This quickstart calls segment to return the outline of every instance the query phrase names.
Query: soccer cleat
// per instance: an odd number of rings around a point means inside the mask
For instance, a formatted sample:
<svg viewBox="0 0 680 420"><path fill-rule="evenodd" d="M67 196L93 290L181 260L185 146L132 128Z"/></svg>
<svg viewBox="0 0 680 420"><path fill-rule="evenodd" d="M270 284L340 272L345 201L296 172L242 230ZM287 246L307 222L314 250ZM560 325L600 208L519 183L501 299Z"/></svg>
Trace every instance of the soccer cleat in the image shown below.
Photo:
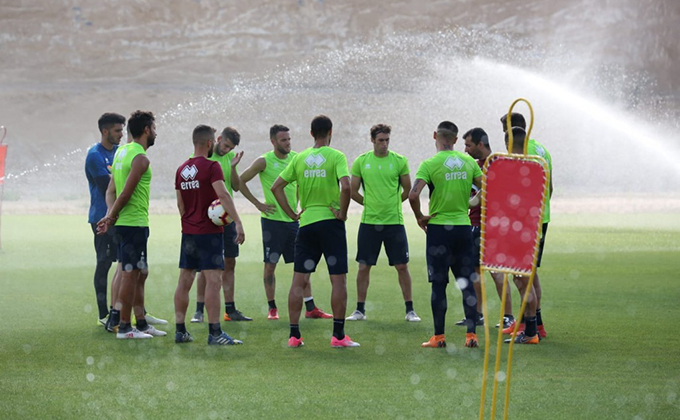
<svg viewBox="0 0 680 420"><path fill-rule="evenodd" d="M367 318L365 314L358 310L355 310L350 316L346 318L346 320L351 321L359 321L366 320Z"/></svg>
<svg viewBox="0 0 680 420"><path fill-rule="evenodd" d="M293 348L301 347L305 345L301 336L299 339L294 337L290 337L288 341L288 347Z"/></svg>
<svg viewBox="0 0 680 420"><path fill-rule="evenodd" d="M545 338L547 337L547 333L545 329L543 324L537 326L537 328L538 334L540 339Z"/></svg>
<svg viewBox="0 0 680 420"><path fill-rule="evenodd" d="M159 325L165 325L169 323L167 321L163 319L157 318L148 313L146 315L145 313L145 318L148 324Z"/></svg>
<svg viewBox="0 0 680 420"><path fill-rule="evenodd" d="M192 317L190 321L192 323L203 323L204 321L204 313L201 311L196 311Z"/></svg>
<svg viewBox="0 0 680 420"><path fill-rule="evenodd" d="M439 334L441 335L433 335L428 341L421 344L421 347L432 348L441 348L446 347L445 335L443 334Z"/></svg>
<svg viewBox="0 0 680 420"><path fill-rule="evenodd" d="M211 334L208 337L208 345L233 345L244 344L241 340L234 339L224 332L222 334L216 337Z"/></svg>
<svg viewBox="0 0 680 420"><path fill-rule="evenodd" d="M466 324L467 319L465 318L462 319L462 320L455 323L456 326L465 326ZM476 324L478 326L483 326L484 324L484 317L482 316L480 316Z"/></svg>
<svg viewBox="0 0 680 420"><path fill-rule="evenodd" d="M153 325L148 325L148 328L142 331L141 332L157 337L166 336L168 332L160 330L159 330L152 326Z"/></svg>
<svg viewBox="0 0 680 420"><path fill-rule="evenodd" d="M152 335L141 332L135 328L132 328L130 331L126 332L117 332L116 338L119 339L144 339L153 338L153 336Z"/></svg>
<svg viewBox="0 0 680 420"><path fill-rule="evenodd" d="M306 311L305 314L305 318L318 319L329 319L333 318L333 315L324 312L324 311L317 307L316 307L311 311Z"/></svg>
<svg viewBox="0 0 680 420"><path fill-rule="evenodd" d="M270 308L268 312L267 320L278 320L279 318L278 309L276 308Z"/></svg>
<svg viewBox="0 0 680 420"><path fill-rule="evenodd" d="M105 326L106 331L113 333L117 333L118 331L118 323L114 324L115 321L111 318L114 318L110 316L109 317Z"/></svg>
<svg viewBox="0 0 680 420"><path fill-rule="evenodd" d="M504 316L503 319L503 329L508 328L514 320L514 318ZM499 323L495 325L495 328L500 328L500 323Z"/></svg>
<svg viewBox="0 0 680 420"><path fill-rule="evenodd" d="M99 319L98 320L98 325L106 326L110 317L108 314L106 317Z"/></svg>
<svg viewBox="0 0 680 420"><path fill-rule="evenodd" d="M476 333L467 333L465 342L464 346L467 347L472 348L479 347L478 339Z"/></svg>
<svg viewBox="0 0 680 420"><path fill-rule="evenodd" d="M538 344L540 340L538 334L534 335L535 336L529 337L527 336L523 330L522 332L518 333L516 337L515 338L515 344ZM503 341L506 343L510 343L512 339L507 339Z"/></svg>
<svg viewBox="0 0 680 420"><path fill-rule="evenodd" d="M188 332L183 333L179 332L176 332L175 337L175 343L184 343L193 342L194 340L190 333Z"/></svg>
<svg viewBox="0 0 680 420"><path fill-rule="evenodd" d="M416 311L410 311L406 314L405 319L406 321L411 322L420 322L421 320L421 318L414 312Z"/></svg>
<svg viewBox="0 0 680 420"><path fill-rule="evenodd" d="M230 314L226 313L224 315L224 321L252 321L252 318L246 316L241 312L237 310L236 310Z"/></svg>
<svg viewBox="0 0 680 420"><path fill-rule="evenodd" d="M359 343L355 342L352 341L348 335L344 335L346 336L341 340L340 340L333 336L331 339L331 347L335 348L354 347L359 347L360 345Z"/></svg>
<svg viewBox="0 0 680 420"><path fill-rule="evenodd" d="M515 327L516 321L517 320L513 320L510 325L502 330L502 334L506 335L510 335L512 334ZM525 329L525 324L521 323L518 330L517 334L524 331Z"/></svg>

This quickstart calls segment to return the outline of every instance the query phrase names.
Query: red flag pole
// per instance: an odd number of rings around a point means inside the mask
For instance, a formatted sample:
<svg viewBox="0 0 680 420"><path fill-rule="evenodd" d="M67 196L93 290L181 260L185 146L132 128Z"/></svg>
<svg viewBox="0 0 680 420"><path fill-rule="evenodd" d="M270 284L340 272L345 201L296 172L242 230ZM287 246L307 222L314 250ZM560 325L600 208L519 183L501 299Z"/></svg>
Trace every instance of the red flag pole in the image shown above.
<svg viewBox="0 0 680 420"><path fill-rule="evenodd" d="M7 129L4 126L0 126L0 132L2 133L0 139L0 250L2 249L1 232L1 223L2 209L2 205L4 198L4 191L5 169L5 161L7 153L7 145L2 144L4 140L7 133Z"/></svg>

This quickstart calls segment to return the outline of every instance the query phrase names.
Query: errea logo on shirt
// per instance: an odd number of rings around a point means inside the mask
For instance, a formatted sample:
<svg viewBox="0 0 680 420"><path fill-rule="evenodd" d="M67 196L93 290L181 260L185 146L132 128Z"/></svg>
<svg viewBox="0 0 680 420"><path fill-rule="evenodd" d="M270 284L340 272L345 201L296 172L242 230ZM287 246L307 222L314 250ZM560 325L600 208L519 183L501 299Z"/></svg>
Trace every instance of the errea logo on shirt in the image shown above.
<svg viewBox="0 0 680 420"><path fill-rule="evenodd" d="M445 166L451 170L459 170L463 168L464 164L464 163L460 158L456 156L457 157L448 157L444 163L444 167Z"/></svg>
<svg viewBox="0 0 680 420"><path fill-rule="evenodd" d="M198 170L195 165L188 166L187 164L181 171L181 175L186 182L190 179L194 179L198 172Z"/></svg>
<svg viewBox="0 0 680 420"><path fill-rule="evenodd" d="M194 165L187 165L181 170L180 174L186 182L180 182L180 188L183 190L197 189L200 188L200 182L194 179L198 173L198 168Z"/></svg>
<svg viewBox="0 0 680 420"><path fill-rule="evenodd" d="M448 157L444 163L444 166L453 172L445 172L445 177L446 181L453 180L467 179L467 172L461 170L463 169L464 163L458 156L454 157Z"/></svg>
<svg viewBox="0 0 680 420"><path fill-rule="evenodd" d="M311 154L305 159L305 162L309 168L318 168L326 162L326 160L322 154Z"/></svg>
<svg viewBox="0 0 680 420"><path fill-rule="evenodd" d="M326 162L325 157L320 153L318 154L310 154L304 161L309 168L318 168ZM304 177L307 178L321 177L326 178L326 169L309 169L304 171Z"/></svg>

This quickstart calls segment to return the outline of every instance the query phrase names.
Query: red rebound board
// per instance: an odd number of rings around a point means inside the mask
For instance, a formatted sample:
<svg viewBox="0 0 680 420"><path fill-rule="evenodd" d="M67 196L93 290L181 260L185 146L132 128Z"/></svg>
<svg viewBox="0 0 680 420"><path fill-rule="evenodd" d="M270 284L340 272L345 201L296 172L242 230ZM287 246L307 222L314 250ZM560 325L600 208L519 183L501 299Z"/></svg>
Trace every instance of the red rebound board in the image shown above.
<svg viewBox="0 0 680 420"><path fill-rule="evenodd" d="M502 269L524 273L531 273L539 241L539 228L542 224L543 204L546 197L548 172L547 165L540 157L527 157L516 155L492 155L487 164L484 173L484 204L482 213L481 252L481 264L488 268Z"/></svg>
<svg viewBox="0 0 680 420"><path fill-rule="evenodd" d="M5 174L5 160L7 153L7 145L0 145L0 184L1 186L4 182Z"/></svg>

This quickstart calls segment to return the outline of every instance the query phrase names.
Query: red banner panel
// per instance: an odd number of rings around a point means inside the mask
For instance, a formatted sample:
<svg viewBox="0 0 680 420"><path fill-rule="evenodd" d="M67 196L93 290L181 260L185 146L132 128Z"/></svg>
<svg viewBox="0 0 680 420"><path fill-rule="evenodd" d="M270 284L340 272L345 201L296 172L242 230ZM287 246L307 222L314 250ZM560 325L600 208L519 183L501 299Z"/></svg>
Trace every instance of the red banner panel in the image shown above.
<svg viewBox="0 0 680 420"><path fill-rule="evenodd" d="M534 261L534 256L539 243L539 227L542 223L542 206L547 193L546 180L548 176L547 166L544 162L512 156L500 155L491 158L484 173L485 187L484 207L482 212L481 263L485 267L511 270L530 274Z"/></svg>

